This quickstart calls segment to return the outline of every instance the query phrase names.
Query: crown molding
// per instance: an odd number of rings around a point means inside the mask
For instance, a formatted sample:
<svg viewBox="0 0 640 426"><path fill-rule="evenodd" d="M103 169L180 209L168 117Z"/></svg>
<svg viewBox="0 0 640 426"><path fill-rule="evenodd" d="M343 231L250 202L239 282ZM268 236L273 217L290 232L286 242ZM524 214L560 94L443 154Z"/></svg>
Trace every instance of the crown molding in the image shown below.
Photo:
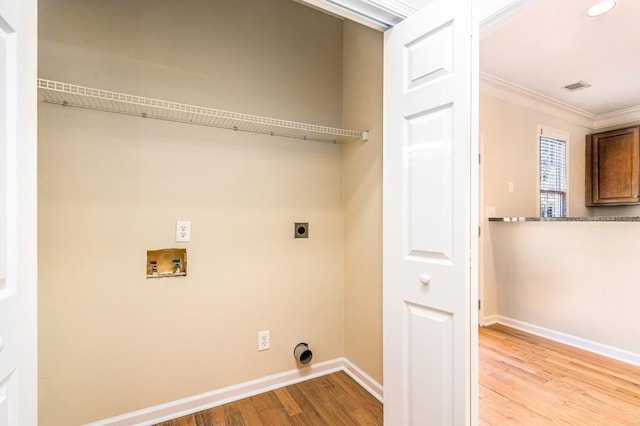
<svg viewBox="0 0 640 426"><path fill-rule="evenodd" d="M412 5L404 1L400 0L362 0L357 2L367 3L374 6L380 10L392 15L397 18L404 19L416 12L418 9ZM354 0L344 1L350 3L354 3Z"/></svg>
<svg viewBox="0 0 640 426"><path fill-rule="evenodd" d="M511 103L565 120L592 130L598 130L614 126L618 126L640 121L640 106L634 107L605 114L596 115L517 85L489 74L480 72L480 92Z"/></svg>
<svg viewBox="0 0 640 426"><path fill-rule="evenodd" d="M596 116L588 112L558 101L554 99L501 79L490 74L481 72L480 75L480 92L514 104L546 114L554 116L585 127L592 128Z"/></svg>
<svg viewBox="0 0 640 426"><path fill-rule="evenodd" d="M294 0L335 16L352 20L379 31L383 31L393 26L412 14L418 10L414 7L403 0Z"/></svg>
<svg viewBox="0 0 640 426"><path fill-rule="evenodd" d="M527 8L535 2L535 0L478 0L478 14L480 25L480 39L481 39L499 30L511 19L526 12Z"/></svg>
<svg viewBox="0 0 640 426"><path fill-rule="evenodd" d="M594 129L597 130L615 126L628 125L640 121L640 106L637 106L605 114L599 115L597 117L594 121Z"/></svg>

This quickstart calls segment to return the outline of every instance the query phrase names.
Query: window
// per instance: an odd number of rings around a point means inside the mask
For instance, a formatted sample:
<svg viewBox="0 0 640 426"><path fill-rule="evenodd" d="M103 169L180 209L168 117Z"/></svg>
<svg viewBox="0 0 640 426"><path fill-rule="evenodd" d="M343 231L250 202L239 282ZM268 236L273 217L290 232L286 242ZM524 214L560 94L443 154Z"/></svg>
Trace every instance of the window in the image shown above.
<svg viewBox="0 0 640 426"><path fill-rule="evenodd" d="M560 132L547 132L541 128L539 140L540 178L540 217L565 217L567 214L567 190L566 161L567 157L566 144L567 136L563 136Z"/></svg>

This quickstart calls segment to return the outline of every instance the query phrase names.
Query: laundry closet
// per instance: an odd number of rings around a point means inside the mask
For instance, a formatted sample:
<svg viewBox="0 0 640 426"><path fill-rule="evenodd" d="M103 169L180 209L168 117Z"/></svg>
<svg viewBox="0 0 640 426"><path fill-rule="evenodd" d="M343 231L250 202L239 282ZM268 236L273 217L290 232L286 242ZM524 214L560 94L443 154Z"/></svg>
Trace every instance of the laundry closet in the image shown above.
<svg viewBox="0 0 640 426"><path fill-rule="evenodd" d="M235 126L189 124L189 113L157 120L136 110L129 115L79 108L39 90L38 115L39 411L40 425L85 424L283 373L304 376L349 363L380 383L382 374L382 33L289 0L184 1L40 0L39 5L39 78L155 100L354 131L364 136L328 136L329 143L307 136L285 137ZM187 250L179 276L149 277L147 251L178 248ZM305 341L314 352L311 365L300 366L292 356L295 345ZM176 221L190 221L190 242L176 242ZM270 349L257 351L257 334L265 329L270 331ZM308 223L308 238L295 238L294 223ZM108 101L97 99L93 109L102 109Z"/></svg>

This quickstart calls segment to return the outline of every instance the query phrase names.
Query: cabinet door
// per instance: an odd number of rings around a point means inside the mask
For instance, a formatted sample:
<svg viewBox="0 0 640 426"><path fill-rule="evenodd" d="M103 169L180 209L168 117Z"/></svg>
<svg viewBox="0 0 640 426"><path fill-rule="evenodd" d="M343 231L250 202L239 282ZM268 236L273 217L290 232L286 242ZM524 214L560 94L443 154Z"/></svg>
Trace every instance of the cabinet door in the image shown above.
<svg viewBox="0 0 640 426"><path fill-rule="evenodd" d="M587 136L587 143L586 158L587 162L586 197L586 204L591 206L602 205L636 204L640 202L639 192L640 174L639 127L628 128L595 134Z"/></svg>

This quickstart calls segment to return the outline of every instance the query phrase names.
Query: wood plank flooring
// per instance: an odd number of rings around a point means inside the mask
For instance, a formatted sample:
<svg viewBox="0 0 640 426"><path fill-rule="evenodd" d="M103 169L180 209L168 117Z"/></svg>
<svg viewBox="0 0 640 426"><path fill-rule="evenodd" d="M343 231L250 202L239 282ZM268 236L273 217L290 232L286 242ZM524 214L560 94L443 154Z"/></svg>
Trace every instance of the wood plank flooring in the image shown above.
<svg viewBox="0 0 640 426"><path fill-rule="evenodd" d="M522 424L527 425L555 424L576 425L640 425L640 368L522 332L500 325L480 328L480 425Z"/></svg>
<svg viewBox="0 0 640 426"><path fill-rule="evenodd" d="M227 426L316 425L382 425L382 404L372 396L345 373L341 371L227 404L159 424L163 426Z"/></svg>
<svg viewBox="0 0 640 426"><path fill-rule="evenodd" d="M576 425L640 425L640 367L633 366L499 325L480 328L480 425L540 425L553 424ZM383 408L380 403L343 372L338 372L166 422L161 426L191 426L332 425L381 425Z"/></svg>

